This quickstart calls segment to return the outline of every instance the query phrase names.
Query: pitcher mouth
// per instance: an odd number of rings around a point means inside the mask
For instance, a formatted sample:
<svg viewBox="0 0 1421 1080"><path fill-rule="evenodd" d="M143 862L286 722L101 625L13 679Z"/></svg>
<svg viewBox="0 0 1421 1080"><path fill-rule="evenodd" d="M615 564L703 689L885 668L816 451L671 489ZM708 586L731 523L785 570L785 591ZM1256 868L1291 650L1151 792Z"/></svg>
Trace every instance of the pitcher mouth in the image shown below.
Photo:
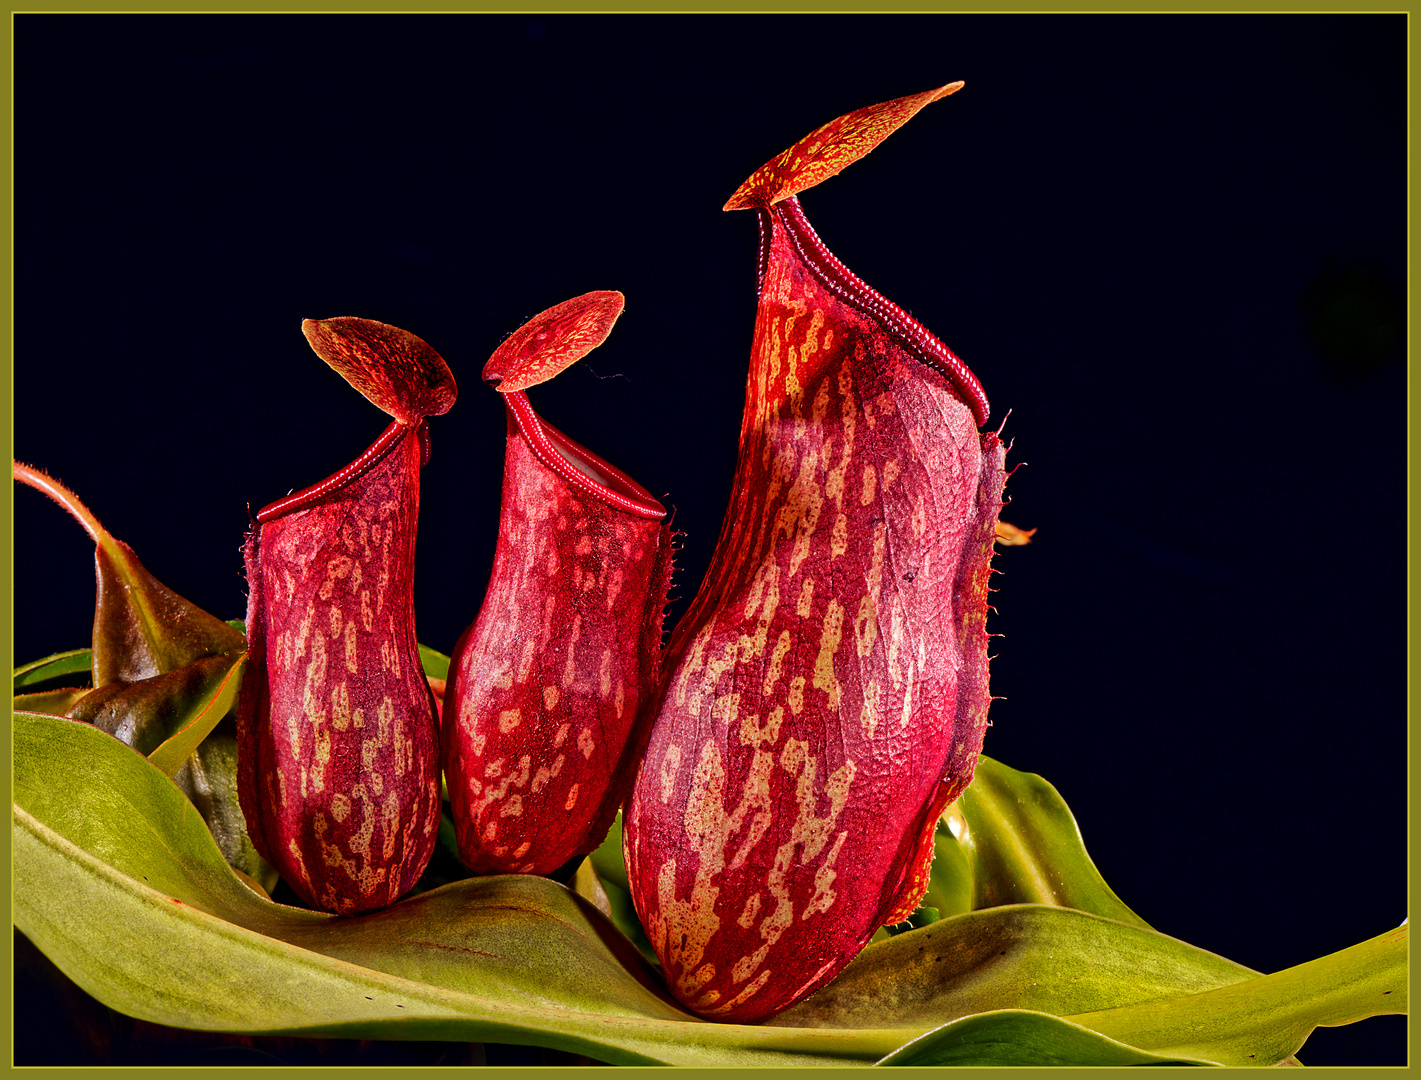
<svg viewBox="0 0 1421 1080"><path fill-rule="evenodd" d="M258 524L264 524L307 508L341 491L375 467L397 447L405 436L412 435L421 441L421 465L429 459L428 426L422 419L415 428L396 419L389 424L376 441L351 463L325 479L273 502L258 511L256 518Z"/></svg>
<svg viewBox="0 0 1421 1080"><path fill-rule="evenodd" d="M947 377L962 401L971 409L977 426L985 424L991 412L984 389L966 364L934 334L900 307L867 285L830 251L808 221L796 196L789 196L768 209L760 209L761 227L760 277L761 287L768 264L772 225L765 219L772 217L778 220L799 256L818 282L848 304L873 317L917 359Z"/></svg>
<svg viewBox="0 0 1421 1080"><path fill-rule="evenodd" d="M632 478L548 424L538 416L522 391L504 393L504 399L515 423L538 459L571 486L613 507L635 516L657 521L667 516L664 506Z"/></svg>

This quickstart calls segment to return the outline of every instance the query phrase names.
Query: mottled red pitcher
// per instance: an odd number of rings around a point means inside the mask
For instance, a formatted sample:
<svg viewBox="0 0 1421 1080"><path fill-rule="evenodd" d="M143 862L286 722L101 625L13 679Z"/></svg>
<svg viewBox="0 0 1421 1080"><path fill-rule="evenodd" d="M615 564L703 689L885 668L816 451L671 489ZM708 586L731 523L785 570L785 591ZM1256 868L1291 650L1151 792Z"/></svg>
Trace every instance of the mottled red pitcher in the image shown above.
<svg viewBox="0 0 1421 1080"><path fill-rule="evenodd" d="M430 861L440 815L439 740L434 700L418 657L412 592L420 470L428 455L427 416L445 413L456 398L456 383L440 355L418 337L385 324L353 317L304 322L303 330L316 353L395 420L367 451L339 473L262 509L246 541L245 559L250 593L247 620L249 658L239 702L239 796L253 844L306 902L333 913L352 914L386 907L412 888Z"/></svg>
<svg viewBox="0 0 1421 1080"><path fill-rule="evenodd" d="M732 497L711 567L668 650L665 686L625 819L625 849L635 905L677 999L704 1016L747 1022L776 1013L825 984L859 952L879 926L905 920L926 888L935 821L971 778L988 720L987 587L994 529L1002 501L1004 450L995 434L978 432L989 410L978 380L940 340L845 268L812 231L795 196L862 156L924 105L961 87L957 84L853 112L817 130L755 173L725 206L756 210L761 228L759 304Z"/></svg>
<svg viewBox="0 0 1421 1080"><path fill-rule="evenodd" d="M671 532L664 507L634 480L541 420L522 391L560 372L603 341L624 306L621 293L594 291L542 312L503 343L484 368L484 377L505 395L507 434L500 528L491 580L477 618L455 646L444 706L444 765L461 860L475 872L548 873L599 846L629 788L646 727L637 723L659 673L663 614L671 570Z"/></svg>

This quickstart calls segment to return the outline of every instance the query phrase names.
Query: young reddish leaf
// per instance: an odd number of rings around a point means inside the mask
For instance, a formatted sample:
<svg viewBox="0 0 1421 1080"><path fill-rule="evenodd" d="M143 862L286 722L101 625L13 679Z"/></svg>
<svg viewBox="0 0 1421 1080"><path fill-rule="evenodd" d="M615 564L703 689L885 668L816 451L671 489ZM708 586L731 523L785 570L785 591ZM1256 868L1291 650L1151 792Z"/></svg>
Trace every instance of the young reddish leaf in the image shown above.
<svg viewBox="0 0 1421 1080"><path fill-rule="evenodd" d="M535 316L501 343L484 367L482 377L504 393L524 390L547 381L601 345L624 309L624 295L615 291L594 291L555 305Z"/></svg>
<svg viewBox="0 0 1421 1080"><path fill-rule="evenodd" d="M153 763L171 777L231 707L236 688L231 676L245 657L240 654L204 657L175 670L131 683L116 681L90 691L66 712L67 717L95 725L148 757L175 737L180 739ZM186 752L175 757L175 750L186 745Z"/></svg>
<svg viewBox="0 0 1421 1080"><path fill-rule="evenodd" d="M16 461L11 465L14 479L48 495L77 519L95 542L97 593L91 657L92 682L95 689L114 682L132 683L176 670L205 657L240 653L246 645L241 633L165 587L145 569L129 546L113 538L75 494L57 480L34 468Z"/></svg>
<svg viewBox="0 0 1421 1080"><path fill-rule="evenodd" d="M385 907L413 887L432 855L439 819L438 729L433 695L423 673L415 636L413 580L420 469L428 454L424 414L446 412L456 392L446 365L433 349L409 333L369 320L335 319L302 324L317 353L396 420L364 454L330 478L263 508L246 540L245 557L250 592L247 619L248 665L239 700L239 793L252 842L303 898L324 909L345 915Z"/></svg>
<svg viewBox="0 0 1421 1080"><path fill-rule="evenodd" d="M662 621L672 563L670 527L664 507L636 482L541 420L520 390L506 391L508 425L500 529L491 580L478 617L455 646L444 710L444 765L461 860L475 872L549 872L598 847L630 785L635 757L645 737L639 714L659 674ZM588 294L539 315L500 348L517 362L497 369L516 385L530 371L546 377L605 330L584 333L584 314L615 312L608 301L589 309L588 297L615 297L620 311L620 294ZM552 361L541 357L539 339L528 327L556 328L543 340L556 355Z"/></svg>
<svg viewBox="0 0 1421 1080"><path fill-rule="evenodd" d="M167 739L148 755L150 761L167 775L174 776L192 756L198 747L234 705L243 673L246 656L242 654L224 673L211 692L195 703L190 715L177 725Z"/></svg>
<svg viewBox="0 0 1421 1080"><path fill-rule="evenodd" d="M637 907L677 998L702 1015L741 1022L764 1018L810 994L842 969L881 926L906 920L927 886L936 819L971 779L987 721L987 580L1004 479L1004 450L996 435L976 430L988 409L978 381L940 341L848 271L815 236L791 192L822 178L948 88L855 113L811 136L813 153L782 155L739 205L755 205L762 225L762 281L735 481L712 565L668 649L661 701L624 821L629 878Z"/></svg>

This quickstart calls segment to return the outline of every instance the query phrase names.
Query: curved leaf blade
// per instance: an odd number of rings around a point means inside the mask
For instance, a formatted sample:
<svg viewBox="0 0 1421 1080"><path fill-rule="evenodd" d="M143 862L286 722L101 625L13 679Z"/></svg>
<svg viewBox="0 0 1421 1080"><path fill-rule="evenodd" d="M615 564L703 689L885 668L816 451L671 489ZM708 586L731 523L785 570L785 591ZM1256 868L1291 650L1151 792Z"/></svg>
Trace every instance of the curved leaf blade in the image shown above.
<svg viewBox="0 0 1421 1080"><path fill-rule="evenodd" d="M88 683L91 661L91 649L85 648L62 652L16 667L13 673L13 688L15 692L30 688L36 688L45 683L66 676L78 676L78 682Z"/></svg>
<svg viewBox="0 0 1421 1080"><path fill-rule="evenodd" d="M1257 979L1257 973L1207 951L1153 931L1071 909L1042 905L1016 905L985 909L942 920L866 948L835 980L811 997L769 1021L773 1025L927 1028L975 1014L1009 1007L1061 1015L1117 1007Z"/></svg>
<svg viewBox="0 0 1421 1080"><path fill-rule="evenodd" d="M1137 1065L1204 1065L1208 1062L1146 1052L1050 1014L1025 1010L1000 1010L957 1019L903 1046L877 1063L886 1066L1114 1066Z"/></svg>
<svg viewBox="0 0 1421 1080"><path fill-rule="evenodd" d="M1227 1065L1273 1065L1296 1053L1316 1026L1338 1026L1383 1013L1406 1013L1408 1005L1407 928L1406 924L1351 947L1268 976L1196 994L1110 1010L1068 1016L1069 1020L1143 1049L1204 1059Z"/></svg>
<svg viewBox="0 0 1421 1080"><path fill-rule="evenodd" d="M189 704L175 732L148 755L148 760L168 776L174 776L202 742L234 705L246 662L246 653L220 658L224 663L225 671L221 671L220 681L207 693Z"/></svg>
<svg viewBox="0 0 1421 1080"><path fill-rule="evenodd" d="M903 1031L793 1031L711 1024L689 1017L653 991L654 977L598 911L552 881L528 876L475 879L441 887L369 916L343 919L268 903L230 872L202 822L171 782L133 751L86 724L24 712L15 716L14 857L15 923L85 990L120 1011L161 1023L214 1030L383 1038L486 1040L548 1046L616 1062L727 1065L872 1063L903 1041Z"/></svg>
<svg viewBox="0 0 1421 1080"><path fill-rule="evenodd" d="M943 817L967 854L973 877L973 908L981 908L1020 903L1038 903L1073 908L1147 929L1149 925L1121 901L1107 885L1088 854L1074 817L1054 786L1036 774L1012 769L984 755L979 758L973 781Z"/></svg>

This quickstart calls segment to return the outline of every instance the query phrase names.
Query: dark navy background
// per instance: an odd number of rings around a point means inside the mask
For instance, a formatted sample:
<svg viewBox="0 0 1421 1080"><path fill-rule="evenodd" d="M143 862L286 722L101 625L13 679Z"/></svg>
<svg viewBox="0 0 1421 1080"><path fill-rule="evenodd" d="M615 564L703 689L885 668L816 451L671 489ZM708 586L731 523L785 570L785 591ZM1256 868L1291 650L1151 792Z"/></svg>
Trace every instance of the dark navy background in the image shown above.
<svg viewBox="0 0 1421 1080"><path fill-rule="evenodd" d="M15 20L15 457L54 472L168 585L223 618L246 610L239 548L251 509L331 474L375 440L386 419L313 355L299 332L302 318L360 314L419 333L449 360L463 396L432 428L434 455L424 475L417 602L421 640L446 652L477 611L495 543L503 432L502 405L477 375L497 342L540 309L589 289L622 289L628 306L606 346L531 397L549 420L672 502L686 536L677 593L689 598L709 558L728 494L754 313L756 222L719 208L750 171L815 127L854 108L964 78L965 90L929 107L870 156L801 199L824 242L868 283L915 314L974 368L1015 445L1007 520L1039 530L1034 545L1000 552L993 725L986 752L1052 780L1072 807L1096 862L1119 895L1157 928L1266 972L1297 964L1390 929L1407 915L1405 231L1407 91L1405 17L120 17L18 15ZM26 488L15 493L15 661L87 644L93 609L91 544L58 508ZM1400 1063L1405 1023L1391 1017L1316 1034L1304 1062Z"/></svg>

